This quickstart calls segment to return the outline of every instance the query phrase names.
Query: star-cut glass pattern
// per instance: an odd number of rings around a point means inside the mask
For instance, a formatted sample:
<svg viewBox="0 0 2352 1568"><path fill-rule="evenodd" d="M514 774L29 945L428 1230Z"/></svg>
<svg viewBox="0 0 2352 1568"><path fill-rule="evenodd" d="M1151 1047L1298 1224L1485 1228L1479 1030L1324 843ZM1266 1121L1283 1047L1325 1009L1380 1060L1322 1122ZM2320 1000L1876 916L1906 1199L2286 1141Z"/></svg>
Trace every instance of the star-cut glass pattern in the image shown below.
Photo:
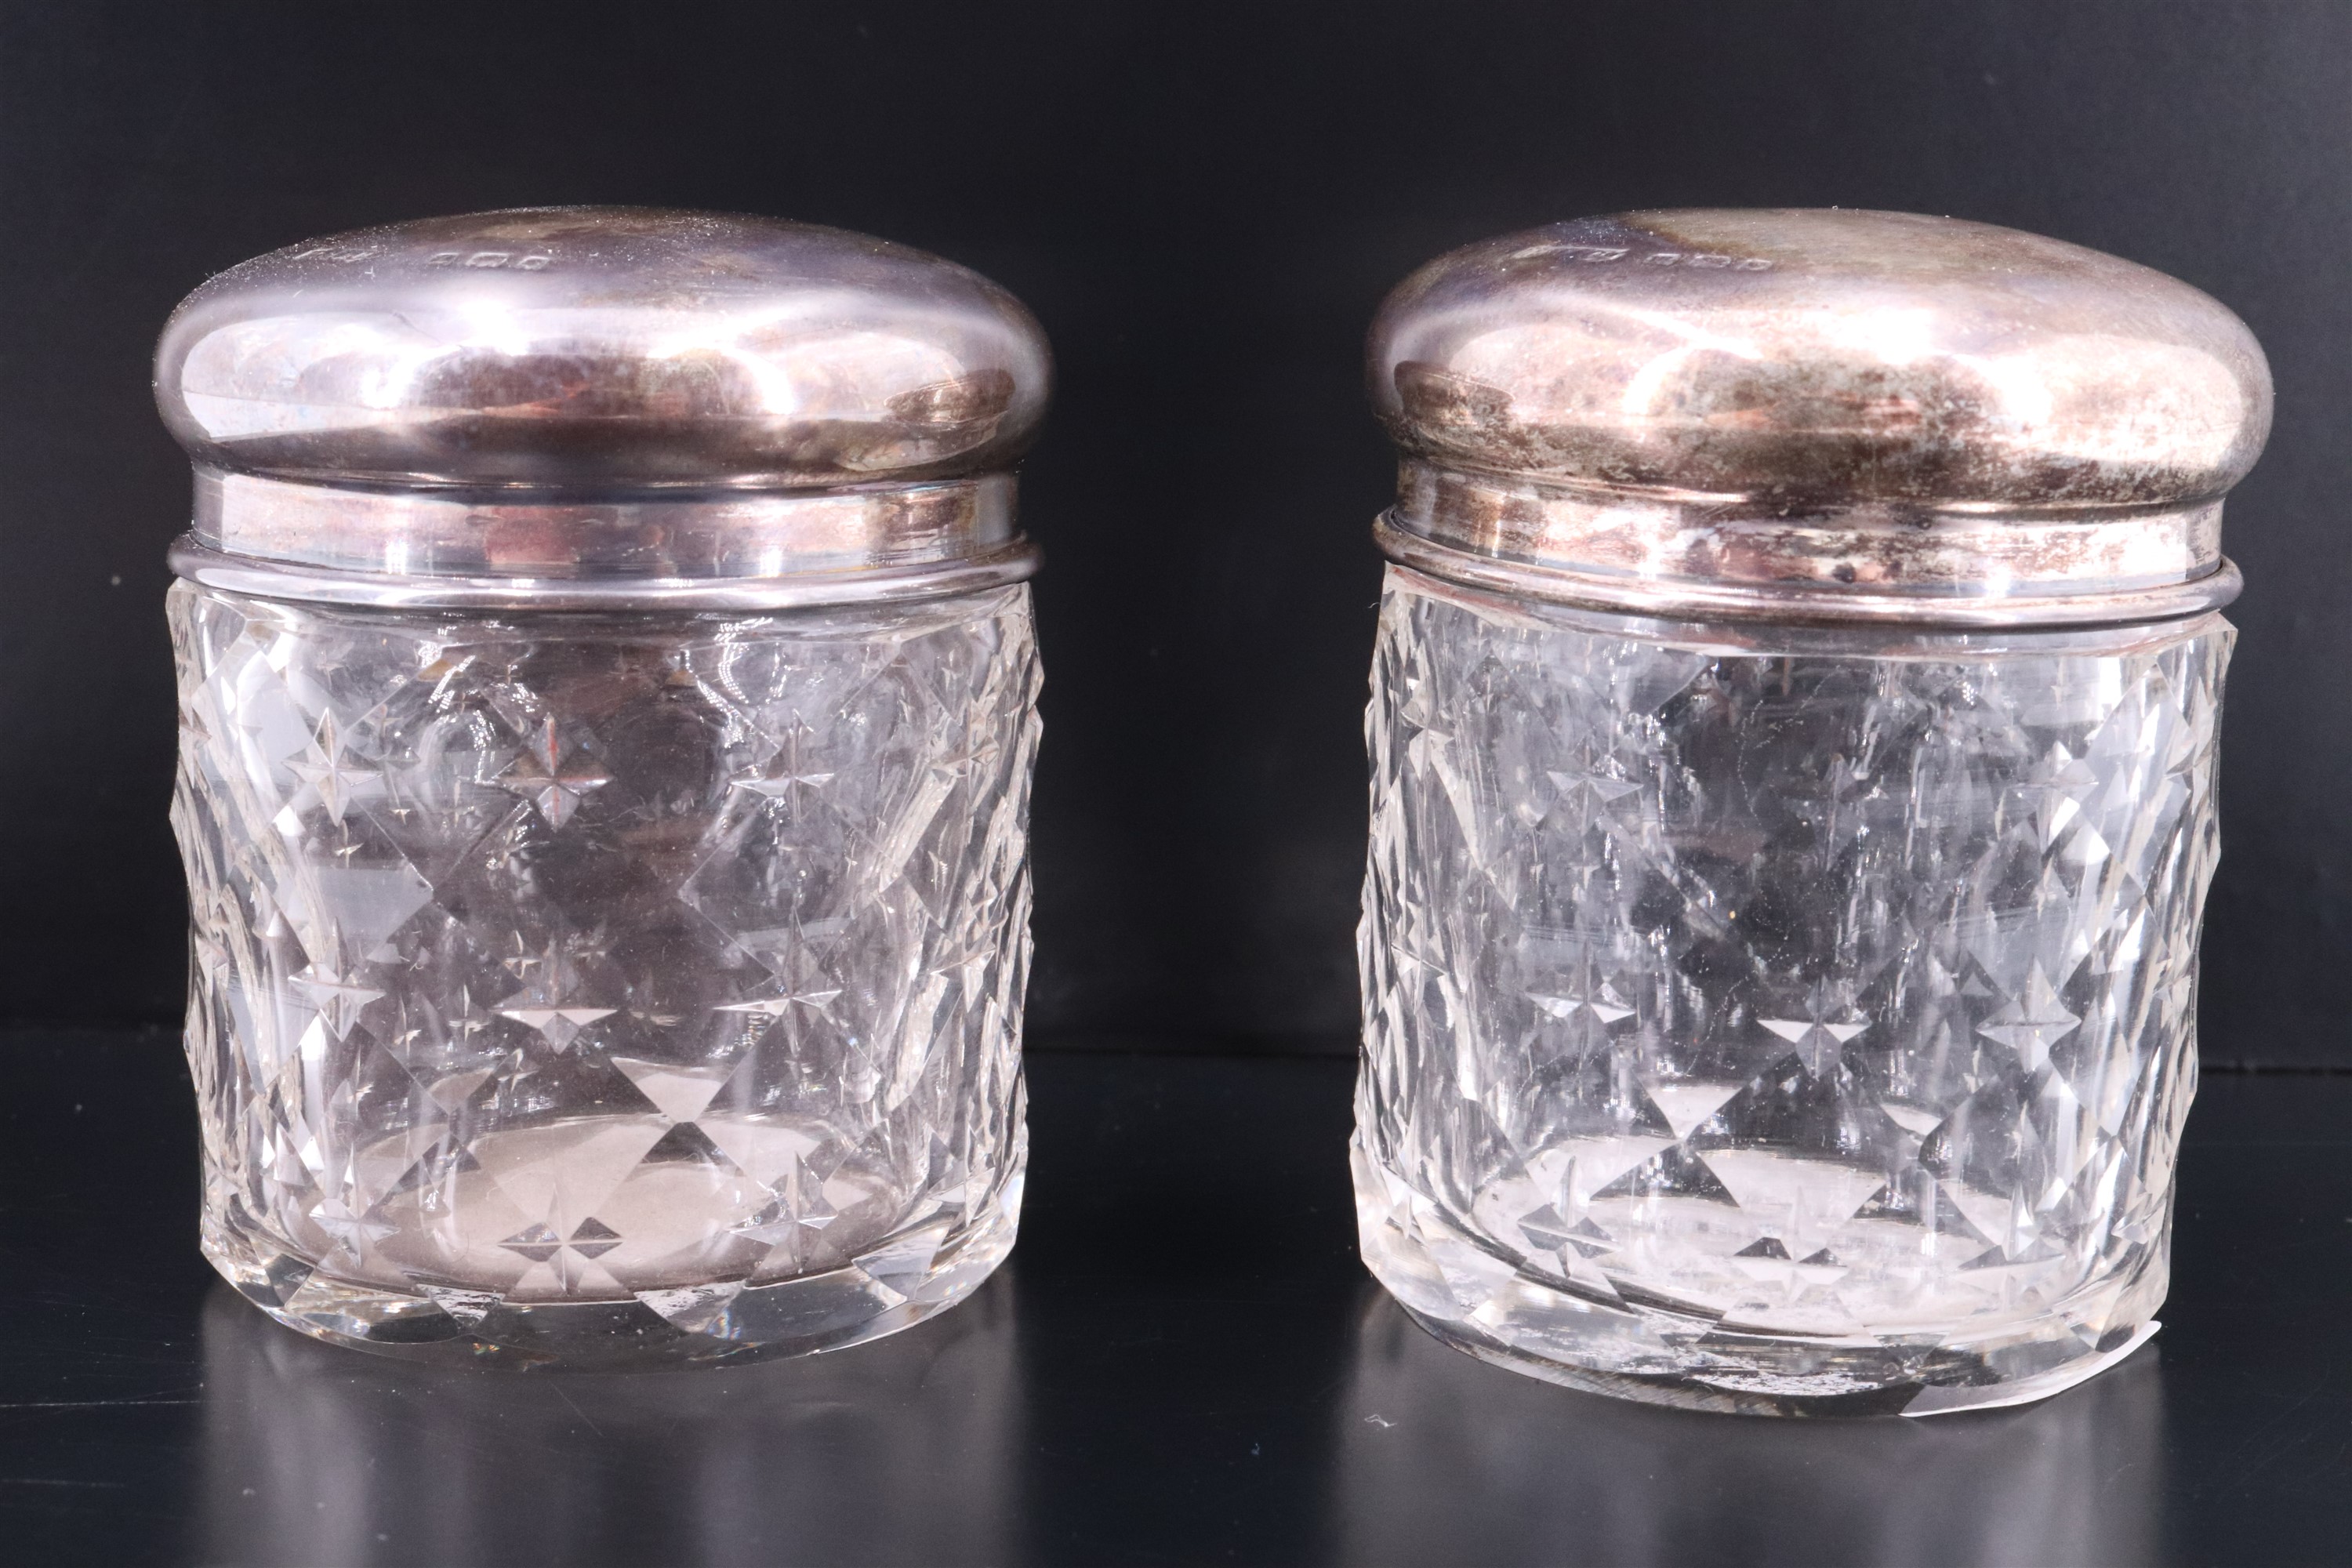
<svg viewBox="0 0 2352 1568"><path fill-rule="evenodd" d="M1025 587L899 607L727 616L499 618L285 605L181 584L171 595L185 735L173 812L191 884L194 955L188 1041L205 1124L207 1250L246 1293L299 1327L349 1338L550 1353L546 1308L577 1307L614 1344L833 1342L909 1321L969 1291L1011 1246L1024 1165L1018 1047L1027 953L1026 814L1039 677Z"/></svg>
<svg viewBox="0 0 2352 1568"><path fill-rule="evenodd" d="M2213 742L2231 629L2217 616L2149 627L1965 637L1670 626L1505 603L1394 570L1383 606L1368 729L1373 767L1371 847L1360 939L1366 1040L1355 1160L1366 1258L1400 1299L1444 1331L1497 1353L1649 1383L1655 1397L1777 1399L2018 1383L2091 1363L2139 1332L2163 1295L2173 1154L2193 1082L2195 943L2216 846Z"/></svg>

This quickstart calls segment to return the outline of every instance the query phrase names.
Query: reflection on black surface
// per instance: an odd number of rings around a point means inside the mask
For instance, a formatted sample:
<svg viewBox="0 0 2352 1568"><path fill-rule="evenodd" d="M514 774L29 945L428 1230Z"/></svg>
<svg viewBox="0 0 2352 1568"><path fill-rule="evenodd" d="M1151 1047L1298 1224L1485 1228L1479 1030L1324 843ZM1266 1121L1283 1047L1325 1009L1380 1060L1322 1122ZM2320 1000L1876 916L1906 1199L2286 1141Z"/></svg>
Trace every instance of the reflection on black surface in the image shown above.
<svg viewBox="0 0 2352 1568"><path fill-rule="evenodd" d="M308 1341L274 1323L222 1287L206 1304L202 1560L245 1564L710 1563L999 1563L1012 1555L1012 1475L1021 1421L1010 1269L952 1310L895 1337L814 1358L734 1369L628 1375L541 1375L423 1369Z"/></svg>
<svg viewBox="0 0 2352 1568"><path fill-rule="evenodd" d="M2058 1398L2021 1409L1910 1419L1813 1422L1688 1414L1577 1394L1481 1363L1429 1338L1383 1295L1369 1292L1337 1433L1336 1556L1351 1564L1539 1561L1685 1567L1720 1561L1801 1564L2143 1564L2158 1560L2163 1387L2153 1348Z"/></svg>

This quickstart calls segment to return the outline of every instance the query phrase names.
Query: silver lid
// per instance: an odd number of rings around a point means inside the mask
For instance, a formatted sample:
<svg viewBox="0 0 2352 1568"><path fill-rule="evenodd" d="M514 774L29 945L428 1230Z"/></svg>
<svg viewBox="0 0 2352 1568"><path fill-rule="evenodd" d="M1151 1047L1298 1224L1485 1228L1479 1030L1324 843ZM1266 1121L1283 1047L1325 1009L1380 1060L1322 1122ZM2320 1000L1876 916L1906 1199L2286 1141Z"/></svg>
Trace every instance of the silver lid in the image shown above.
<svg viewBox="0 0 2352 1568"><path fill-rule="evenodd" d="M1369 371L1375 410L1402 450L1399 501L1376 531L1392 558L1470 584L1643 613L2010 626L2143 619L2209 609L2235 596L2239 577L2220 552L2221 499L2259 457L2271 420L2271 380L2262 351L2243 323L2210 297L2164 274L2083 247L1986 225L1890 212L1728 209L1634 213L1565 223L1465 247L1424 266L1388 297L1371 330Z"/></svg>
<svg viewBox="0 0 2352 1568"><path fill-rule="evenodd" d="M182 574L256 592L379 604L758 606L930 595L1026 576L1035 553L1014 528L1013 465L1037 432L1050 390L1050 354L1038 324L1013 296L970 270L917 250L844 231L759 217L627 208L520 209L422 220L302 243L230 268L196 289L174 312L158 346L154 384L163 417L197 468L195 525L173 556Z"/></svg>

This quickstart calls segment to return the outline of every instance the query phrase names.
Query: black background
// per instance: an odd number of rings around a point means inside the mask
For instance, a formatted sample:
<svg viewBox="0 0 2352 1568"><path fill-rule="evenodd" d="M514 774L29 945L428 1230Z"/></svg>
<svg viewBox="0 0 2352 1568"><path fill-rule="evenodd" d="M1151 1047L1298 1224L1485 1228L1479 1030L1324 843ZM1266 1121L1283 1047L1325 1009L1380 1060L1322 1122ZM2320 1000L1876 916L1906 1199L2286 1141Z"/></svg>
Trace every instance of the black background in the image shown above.
<svg viewBox="0 0 2352 1568"><path fill-rule="evenodd" d="M1420 260L1478 237L1641 205L1841 205L1948 213L2057 235L2173 271L2236 308L2270 349L2280 395L2272 451L2230 503L2229 545L2249 579L2224 747L2224 854L2205 948L2208 1062L2352 1068L2352 563L2336 542L2352 462L2352 3L2156 0L1450 4L753 5L0 0L0 1557L103 1563L751 1561L1857 1563L2324 1563L2344 1556L2352 1384L2338 1365L2352 1208L2352 1077L2213 1077L2181 1152L2176 1286L2152 1348L2061 1400L1926 1423L1755 1423L1612 1404L1487 1368L1416 1332L1356 1262L1344 1156L1350 1064L1270 1054L1347 1048L1364 808L1360 717L1381 568L1366 535L1392 475L1359 385L1360 332L1381 294ZM160 597L189 481L149 402L147 354L171 305L213 270L297 239L366 224L494 205L593 200L735 208L833 223L913 243L982 268L1030 302L1056 344L1060 402L1024 479L1049 682L1035 812L1034 1043L1102 1048L1033 1061L1034 1182L1015 1259L957 1311L872 1347L766 1367L545 1384L405 1368L305 1342L236 1300L188 1244L197 1161L176 1041L184 913L164 811L175 727Z"/></svg>
<svg viewBox="0 0 2352 1568"><path fill-rule="evenodd" d="M170 306L212 270L310 235L443 211L607 200L760 211L868 230L963 260L1020 293L1053 335L1063 381L1046 439L1024 470L1024 513L1050 556L1039 590L1048 729L1035 802L1037 1039L1343 1049L1353 1027L1351 931L1364 818L1359 721L1380 567L1366 536L1391 474L1360 389L1358 344L1373 304L1409 268L1452 245L1556 218L1648 205L1840 205L1948 213L2056 235L2173 271L2237 309L2270 350L2280 396L2271 453L2231 500L2228 547L2249 578L2224 749L2225 848L2206 946L2205 1049L2212 1061L2351 1066L2352 577L2340 544L2352 412L2352 5L2306 4L1354 4L922 5L132 5L11 0L0 8L6 407L0 409L0 947L9 969L0 1018L115 1025L167 1021L178 1009L184 919L164 813L173 730L161 555L185 515L187 474L148 401L147 353Z"/></svg>

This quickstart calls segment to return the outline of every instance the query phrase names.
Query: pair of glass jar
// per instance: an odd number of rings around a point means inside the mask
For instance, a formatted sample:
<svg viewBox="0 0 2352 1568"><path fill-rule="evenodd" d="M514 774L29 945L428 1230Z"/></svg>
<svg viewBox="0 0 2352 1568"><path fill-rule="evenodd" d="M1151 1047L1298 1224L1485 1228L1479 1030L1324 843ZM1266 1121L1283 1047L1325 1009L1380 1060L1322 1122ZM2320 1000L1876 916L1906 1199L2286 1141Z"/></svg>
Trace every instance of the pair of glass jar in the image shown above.
<svg viewBox="0 0 2352 1568"><path fill-rule="evenodd" d="M1373 331L1374 403L1405 454L1369 713L1373 779L1356 1180L1366 1262L1420 1321L1474 1353L1556 1380L1668 1403L1769 1412L1928 1411L2041 1397L2130 1352L2162 1299L2173 1150L2193 1081L2194 941L2214 853L2213 741L2235 573L2219 554L2220 498L2259 453L2270 406L2261 353L2234 316L2185 285L2094 252L1988 226L1885 214L1701 212L1567 223L1453 253L1400 288ZM1042 332L1014 300L961 268L862 237L758 219L616 209L540 209L426 221L302 245L223 273L181 306L158 353L158 397L198 468L195 526L173 553L184 746L176 809L194 913L189 1046L206 1134L205 1251L246 1296L304 1332L404 1355L532 1366L682 1364L833 1348L908 1325L967 1295L1012 1247L1024 1165L1018 1045L1027 943L1026 816L1039 675L1010 468L1041 421L1050 372Z"/></svg>

